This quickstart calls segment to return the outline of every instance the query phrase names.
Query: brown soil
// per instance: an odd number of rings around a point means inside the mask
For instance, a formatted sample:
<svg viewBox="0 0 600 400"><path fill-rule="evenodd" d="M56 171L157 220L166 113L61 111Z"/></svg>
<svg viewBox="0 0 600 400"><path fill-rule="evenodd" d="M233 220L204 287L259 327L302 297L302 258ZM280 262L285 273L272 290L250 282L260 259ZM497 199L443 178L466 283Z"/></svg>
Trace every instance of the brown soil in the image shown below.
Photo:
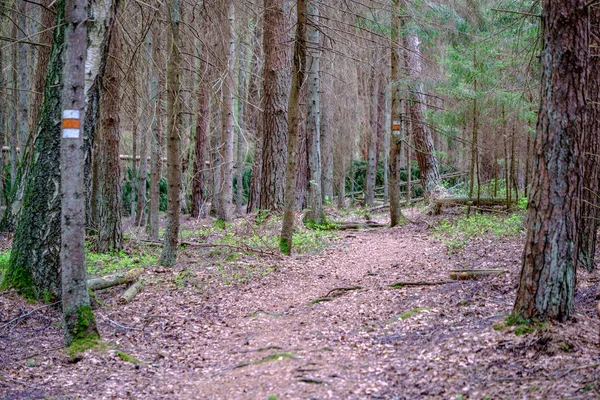
<svg viewBox="0 0 600 400"><path fill-rule="evenodd" d="M107 303L95 310L105 347L86 352L81 360L70 360L63 350L59 311L49 306L7 325L10 320L41 306L27 303L11 292L0 296L0 399L55 398L124 399L266 399L271 395L278 399L500 399L575 399L599 398L600 378L599 329L594 311L598 274L579 273L576 315L572 322L545 326L528 335L516 336L513 327L495 330L512 309L520 264L521 245L519 240L475 239L457 255L449 255L444 244L432 238L425 217L413 214L413 222L399 228L341 233L342 240L317 256L278 257L269 255L255 260L276 270L249 282L231 285L212 283L207 278L208 267L188 248L175 269L151 268L145 273L146 289L130 305L116 305L117 289L100 294ZM467 268L506 268L507 274L471 281L459 281L436 286L389 288L396 281L447 281L450 269ZM121 359L119 351L136 358L138 364ZM362 289L330 291L358 286Z"/></svg>

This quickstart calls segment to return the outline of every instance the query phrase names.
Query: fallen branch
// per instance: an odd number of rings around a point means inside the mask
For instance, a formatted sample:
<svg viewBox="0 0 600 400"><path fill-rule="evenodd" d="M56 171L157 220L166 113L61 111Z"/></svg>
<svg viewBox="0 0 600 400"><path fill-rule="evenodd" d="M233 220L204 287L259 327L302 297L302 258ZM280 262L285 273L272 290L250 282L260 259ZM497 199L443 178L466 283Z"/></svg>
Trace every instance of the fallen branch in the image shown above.
<svg viewBox="0 0 600 400"><path fill-rule="evenodd" d="M331 301L338 297L339 297L345 293L350 291L363 289L363 287L359 286L353 286L349 287L343 287L335 288L331 290L323 297L318 298L310 302L310 304L316 304L322 302Z"/></svg>
<svg viewBox="0 0 600 400"><path fill-rule="evenodd" d="M135 297L135 296L143 290L143 286L142 282L139 280L136 282L127 289L119 299L119 304L126 304L131 302Z"/></svg>
<svg viewBox="0 0 600 400"><path fill-rule="evenodd" d="M388 226L385 224L381 224L374 221L367 221L363 223L361 222L345 222L338 224L338 230L348 230L363 229L380 228Z"/></svg>
<svg viewBox="0 0 600 400"><path fill-rule="evenodd" d="M350 291L359 290L363 288L364 287L358 286L352 286L350 287L345 287L335 288L329 291L324 297L330 297L333 293L336 293L334 297L338 297L342 295L344 293ZM340 292L338 293L335 292Z"/></svg>
<svg viewBox="0 0 600 400"><path fill-rule="evenodd" d="M26 318L36 312L53 306L58 304L62 301L59 301L39 307L27 313L14 318L1 326L0 325L0 329L3 329L7 327L11 324L15 322L17 322L25 318Z"/></svg>
<svg viewBox="0 0 600 400"><path fill-rule="evenodd" d="M144 272L143 268L135 268L130 270L125 273L105 276L88 280L88 289L93 290L99 290L111 287L129 283L134 281Z"/></svg>
<svg viewBox="0 0 600 400"><path fill-rule="evenodd" d="M456 280L465 280L476 279L483 276L496 275L500 275L506 272L506 270L498 269L458 269L456 270L451 270L449 275L451 279Z"/></svg>
<svg viewBox="0 0 600 400"><path fill-rule="evenodd" d="M388 286L391 288L398 289L400 289L405 286L431 286L442 285L450 283L455 283L451 281L436 281L428 282L424 281L412 282L407 282L401 281Z"/></svg>

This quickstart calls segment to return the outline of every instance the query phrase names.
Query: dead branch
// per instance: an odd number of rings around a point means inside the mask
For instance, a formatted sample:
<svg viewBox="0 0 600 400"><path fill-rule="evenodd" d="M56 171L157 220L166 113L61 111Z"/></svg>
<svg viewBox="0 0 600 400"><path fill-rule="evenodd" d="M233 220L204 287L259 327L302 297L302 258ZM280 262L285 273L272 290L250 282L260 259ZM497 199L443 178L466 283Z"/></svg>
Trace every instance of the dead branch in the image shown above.
<svg viewBox="0 0 600 400"><path fill-rule="evenodd" d="M498 269L459 269L457 270L451 270L449 275L451 279L456 280L463 280L478 279L479 277L493 275L500 275L506 272L506 270Z"/></svg>
<svg viewBox="0 0 600 400"><path fill-rule="evenodd" d="M431 286L442 285L450 283L455 283L452 281L434 281L428 282L424 281L410 282L401 281L390 285L388 286L391 288L399 289L405 286Z"/></svg>

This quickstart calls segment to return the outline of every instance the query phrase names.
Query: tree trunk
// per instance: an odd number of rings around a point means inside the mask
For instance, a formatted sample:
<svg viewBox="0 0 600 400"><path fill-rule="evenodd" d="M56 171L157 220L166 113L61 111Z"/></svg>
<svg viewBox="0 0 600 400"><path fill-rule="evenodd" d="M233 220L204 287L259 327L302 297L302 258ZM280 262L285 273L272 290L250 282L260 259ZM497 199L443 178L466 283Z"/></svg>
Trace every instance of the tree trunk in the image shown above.
<svg viewBox="0 0 600 400"><path fill-rule="evenodd" d="M377 165L377 135L378 113L379 82L380 80L379 75L375 69L375 67L371 67L371 88L370 123L370 128L368 132L368 147L367 170L366 175L365 206L372 207L374 202L374 193L376 181Z"/></svg>
<svg viewBox="0 0 600 400"><path fill-rule="evenodd" d="M137 226L144 226L145 216L146 200L148 165L148 142L147 131L145 128L140 135L140 159L137 192L137 208L135 214L136 219L134 224ZM151 35L147 35L146 54L151 54L152 43L148 41L151 40ZM138 86L136 84L136 91L138 90Z"/></svg>
<svg viewBox="0 0 600 400"><path fill-rule="evenodd" d="M98 234L97 239L97 251L104 252L122 249L121 205L119 151L120 127L120 90L122 79L118 63L122 56L121 34L119 24L115 18L111 23L109 30L109 46L102 88L100 112L100 130L95 145L96 150L94 158L97 180L93 183L99 186L94 192L97 197L94 201L94 220L97 225Z"/></svg>
<svg viewBox="0 0 600 400"><path fill-rule="evenodd" d="M227 47L227 69L222 87L223 95L221 145L220 149L221 153L222 166L221 179L221 187L217 217L224 221L229 221L232 219L233 187L233 173L234 159L233 155L234 141L234 97L235 41L235 32L234 28L235 16L235 8L233 0L226 0L227 14L228 23L225 29L228 33L226 41Z"/></svg>
<svg viewBox="0 0 600 400"><path fill-rule="evenodd" d="M148 222L148 230L151 239L158 240L159 233L160 193L160 184L162 168L162 159L161 152L163 135L162 134L162 123L163 111L160 100L160 80L159 71L156 65L161 65L159 31L158 21L155 21L154 25L149 32L152 36L152 61L149 63L150 67L150 73L149 88L153 113L151 125L152 134L151 141L151 169L150 196Z"/></svg>
<svg viewBox="0 0 600 400"><path fill-rule="evenodd" d="M405 39L405 46L408 50L407 53L407 67L409 75L414 82L409 89L411 93L410 110L412 129L412 138L415 149L420 170L423 189L426 197L437 196L437 192L441 190L441 183L439 164L435 152L432 133L425 120L424 115L426 107L426 102L423 84L420 80L422 74L420 44L417 36L409 34Z"/></svg>
<svg viewBox="0 0 600 400"><path fill-rule="evenodd" d="M400 161L402 150L402 142L405 141L405 132L401 131L405 124L402 120L401 110L403 109L399 84L400 78L400 63L398 55L399 48L398 41L402 26L402 22L400 16L399 0L393 0L392 18L391 54L391 84L390 125L391 134L390 138L389 163L389 191L390 213L390 226L393 227L399 224L402 218L402 213L400 207ZM410 197L406 200L410 201Z"/></svg>
<svg viewBox="0 0 600 400"><path fill-rule="evenodd" d="M239 97L237 111L237 128L236 163L236 183L235 206L235 212L238 216L242 214L243 200L243 186L244 164L244 157L243 134L245 130L245 105L247 101L246 73L247 51L247 44L240 44L239 61L238 84Z"/></svg>
<svg viewBox="0 0 600 400"><path fill-rule="evenodd" d="M28 51L28 45L24 43L16 43L12 46L18 48L18 59L13 60L18 66L18 96L18 128L20 153L21 157L25 154L24 149L28 139L29 133L29 95L31 87L30 84L31 80L30 73ZM17 21L19 26L17 38L20 40L26 40L31 33L26 29L29 25L27 15L27 3L24 1L16 1L15 6L18 14Z"/></svg>
<svg viewBox="0 0 600 400"><path fill-rule="evenodd" d="M320 108L321 104L320 65L321 49L320 51L319 16L319 8L314 4L317 0L307 3L307 12L311 17L311 21L307 27L307 59L306 64L308 69L309 99L308 113L306 125L306 131L308 155L309 178L308 191L308 210L305 217L305 222L317 224L321 224L325 222L325 216L323 212L322 196L321 145L320 141L321 133L321 118Z"/></svg>
<svg viewBox="0 0 600 400"><path fill-rule="evenodd" d="M87 275L85 256L86 203L84 181L84 165L85 151L81 123L84 119L85 109L85 70L87 35L87 0L66 0L66 23L64 39L66 56L63 72L64 85L62 96L62 143L60 144L61 164L60 168L62 199L61 216L60 262L62 273L62 301L65 341L67 345L79 340L100 339L91 307L87 285Z"/></svg>
<svg viewBox="0 0 600 400"><path fill-rule="evenodd" d="M65 9L64 0L60 0L56 5L56 20L44 96L31 157L28 165L21 168L24 183L23 188L22 209L18 214L18 223L14 238L9 264L3 285L19 289L25 296L38 298L42 296L61 297L61 282L59 270L61 201L60 196L60 148L61 112L63 80L64 21ZM85 71L85 93L88 99L85 123L90 119L94 120L93 91L94 84L102 77L107 47L105 30L112 14L112 2L98 2L93 4L95 15L101 15L92 23L88 22L88 52ZM93 123L84 129L84 148L89 151L85 141L89 140L88 131L93 135Z"/></svg>
<svg viewBox="0 0 600 400"><path fill-rule="evenodd" d="M286 20L283 10L283 0L264 0L264 7L265 12L264 21L263 45L265 56L263 75L263 106L262 167L261 188L259 208L263 210L282 211L284 203L284 182L286 182L286 146L288 139L288 118L287 120L289 77L289 57L287 47L287 29Z"/></svg>
<svg viewBox="0 0 600 400"><path fill-rule="evenodd" d="M581 227L579 231L580 249L578 253L578 265L591 272L595 267L595 259L598 219L599 214L598 209L600 204L598 198L600 187L600 166L597 158L600 153L600 63L598 59L598 47L600 43L600 9L597 4L590 7L590 31L589 78L586 98L588 102L587 116L588 132L584 137L583 150L583 188L581 204Z"/></svg>
<svg viewBox="0 0 600 400"><path fill-rule="evenodd" d="M134 67L134 70L129 78L129 84L131 87L131 100L132 130L132 171L131 176L130 209L129 213L135 222L136 218L137 205L135 189L137 185L136 182L139 183L138 168L137 155L138 157L138 137L139 139L138 126L139 117L138 110L138 105L137 82L136 74L140 70ZM135 55L132 59L132 63L136 63ZM127 179L127 171L125 167L125 179Z"/></svg>
<svg viewBox="0 0 600 400"><path fill-rule="evenodd" d="M285 195L284 212L280 242L280 249L283 254L290 255L292 248L292 241L294 230L295 204L296 169L298 154L298 139L300 96L300 90L305 77L306 47L306 5L305 0L297 0L297 19L292 74L292 83L290 93L288 110L289 120L287 158L285 189Z"/></svg>
<svg viewBox="0 0 600 400"><path fill-rule="evenodd" d="M167 4L168 12L168 37L169 61L167 73L167 168L168 199L167 218L164 243L159 263L164 266L171 266L175 265L178 246L180 208L181 174L181 140L180 136L182 128L182 106L180 89L181 79L181 49L182 44L179 31L180 17L180 7L179 0L169 0Z"/></svg>
<svg viewBox="0 0 600 400"><path fill-rule="evenodd" d="M42 105L44 88L50 53L50 47L38 47L34 71L32 90L29 107L29 122L30 132L34 130L37 125L40 110ZM53 31L52 27L54 23L53 2L52 0L43 0L39 2L44 6L39 8L42 15L40 28L42 31L38 37L39 43L52 43ZM28 144L32 144L34 140L28 139ZM27 150L30 155L29 148Z"/></svg>
<svg viewBox="0 0 600 400"><path fill-rule="evenodd" d="M194 156L192 186L191 216L194 218L205 217L205 204L207 200L205 194L205 178L204 171L205 163L206 141L209 117L209 111L208 107L209 99L208 90L202 80L198 83L197 104L196 137L194 151Z"/></svg>
<svg viewBox="0 0 600 400"><path fill-rule="evenodd" d="M527 319L531 318L567 320L574 310L573 298L576 286L576 261L580 246L579 236L581 211L581 197L583 182L583 138L586 131L586 100L589 43L588 38L589 29L588 2L580 0L559 1L543 0L542 11L543 36L541 98L536 139L536 158L532 192L529 200L526 224L528 228L523 256L522 268L514 310L515 314Z"/></svg>

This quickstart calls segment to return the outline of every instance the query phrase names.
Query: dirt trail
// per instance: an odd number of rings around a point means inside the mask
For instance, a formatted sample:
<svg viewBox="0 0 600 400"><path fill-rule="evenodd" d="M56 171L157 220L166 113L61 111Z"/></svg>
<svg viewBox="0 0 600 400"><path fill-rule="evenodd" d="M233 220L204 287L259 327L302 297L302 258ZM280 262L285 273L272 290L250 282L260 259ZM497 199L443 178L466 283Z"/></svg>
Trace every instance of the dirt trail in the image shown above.
<svg viewBox="0 0 600 400"><path fill-rule="evenodd" d="M526 336L515 336L511 328L495 331L492 325L501 323L513 304L520 249L518 241L493 242L484 238L464 249L460 255L448 256L444 245L430 237L424 222L396 228L346 233L339 244L318 256L276 260L277 271L246 284L206 289L182 288L166 277L176 273L158 269L148 278L149 286L133 304L97 310L103 338L112 345L107 349L88 352L82 360L72 365L61 351L53 350L27 357L33 352L60 346L60 329L43 321L57 322L59 315L52 309L8 332L0 332L0 345L7 349L0 358L0 398L80 397L94 399L265 399L271 395L288 399L547 398L598 398L600 368L591 366L599 362L597 324L591 308L596 287L588 284L596 277L582 275L576 322L548 327ZM450 269L466 266L480 268L492 266L508 269L505 275L478 281L455 282L440 286L388 288L394 281L446 281ZM10 295L0 299L2 321L17 300ZM335 291L328 300L310 304L336 288L362 286L361 290ZM114 349L118 346L119 350L140 360L138 365L122 360ZM31 333L32 327L46 325L41 334Z"/></svg>

